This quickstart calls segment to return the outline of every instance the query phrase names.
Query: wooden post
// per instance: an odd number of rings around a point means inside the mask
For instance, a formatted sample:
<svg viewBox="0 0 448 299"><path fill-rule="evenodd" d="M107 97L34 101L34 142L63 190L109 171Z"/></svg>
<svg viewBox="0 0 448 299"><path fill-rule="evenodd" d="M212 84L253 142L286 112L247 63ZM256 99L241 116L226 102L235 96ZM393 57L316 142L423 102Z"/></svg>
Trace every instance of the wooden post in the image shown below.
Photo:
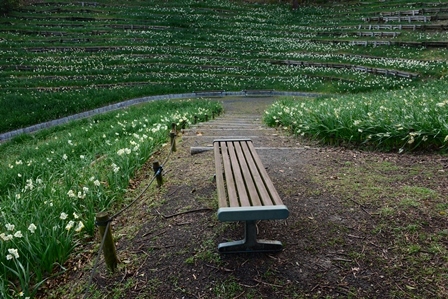
<svg viewBox="0 0 448 299"><path fill-rule="evenodd" d="M161 187L163 183L163 179L161 171L161 169L160 165L158 161L156 161L153 163L153 167L154 173L155 174L158 186L159 187Z"/></svg>
<svg viewBox="0 0 448 299"><path fill-rule="evenodd" d="M176 127L176 123L172 123L172 128L170 133L171 149L174 153L176 151L175 138L175 137L177 134Z"/></svg>
<svg viewBox="0 0 448 299"><path fill-rule="evenodd" d="M205 114L205 120L207 123L208 119L208 114Z"/></svg>
<svg viewBox="0 0 448 299"><path fill-rule="evenodd" d="M118 258L117 258L115 246L112 235L109 216L106 212L101 212L96 214L96 222L98 226L100 234L102 241L104 238L103 252L106 264L109 269L113 272L116 270L118 262Z"/></svg>
<svg viewBox="0 0 448 299"><path fill-rule="evenodd" d="M198 117L196 114L194 117L194 124L197 124Z"/></svg>
<svg viewBox="0 0 448 299"><path fill-rule="evenodd" d="M170 132L171 149L172 152L176 152L176 146L175 139L176 133L174 132Z"/></svg>
<svg viewBox="0 0 448 299"><path fill-rule="evenodd" d="M216 112L212 111L212 119L215 119L215 113Z"/></svg>

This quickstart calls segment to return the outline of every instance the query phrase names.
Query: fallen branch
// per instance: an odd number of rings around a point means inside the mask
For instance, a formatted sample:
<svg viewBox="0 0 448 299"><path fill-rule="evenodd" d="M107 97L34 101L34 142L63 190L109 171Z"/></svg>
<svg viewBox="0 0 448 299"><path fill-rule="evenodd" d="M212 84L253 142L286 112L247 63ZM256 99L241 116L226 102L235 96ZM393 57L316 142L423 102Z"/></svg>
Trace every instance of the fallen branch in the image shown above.
<svg viewBox="0 0 448 299"><path fill-rule="evenodd" d="M200 208L202 209L191 210L170 215L161 215L166 219L171 218L181 215L191 213L207 211L213 210L209 208Z"/></svg>
<svg viewBox="0 0 448 299"><path fill-rule="evenodd" d="M212 265L206 264L206 266L220 271L229 272L233 272L235 271L227 268L221 267L216 267Z"/></svg>
<svg viewBox="0 0 448 299"><path fill-rule="evenodd" d="M362 210L371 217L373 216L366 210L365 209L362 204L361 204L353 199L349 198L350 200L359 205Z"/></svg>
<svg viewBox="0 0 448 299"><path fill-rule="evenodd" d="M165 231L166 233L168 229L164 229L164 230L159 232L156 234L150 237L155 237L165 233ZM141 237L144 238L149 235L156 231L157 230L153 230L153 231L146 233Z"/></svg>
<svg viewBox="0 0 448 299"><path fill-rule="evenodd" d="M352 260L341 258L334 258L331 260L335 261L350 262L354 262Z"/></svg>
<svg viewBox="0 0 448 299"><path fill-rule="evenodd" d="M170 197L174 194L182 187L184 186L178 186L178 187L166 196Z"/></svg>
<svg viewBox="0 0 448 299"><path fill-rule="evenodd" d="M232 298L235 299L239 298L245 294L245 291L243 291L243 292L235 297Z"/></svg>

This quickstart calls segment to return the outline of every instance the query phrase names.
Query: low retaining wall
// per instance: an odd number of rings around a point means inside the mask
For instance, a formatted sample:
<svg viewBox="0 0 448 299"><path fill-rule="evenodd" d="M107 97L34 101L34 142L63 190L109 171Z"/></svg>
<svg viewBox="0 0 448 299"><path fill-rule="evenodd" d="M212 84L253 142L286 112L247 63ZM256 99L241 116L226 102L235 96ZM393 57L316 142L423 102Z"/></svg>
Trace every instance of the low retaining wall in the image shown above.
<svg viewBox="0 0 448 299"><path fill-rule="evenodd" d="M320 95L316 93L296 92L287 92L271 90L258 90L244 91L245 90L236 92L228 91L201 91L190 93L159 95L137 98L117 103L65 117L31 126L0 134L0 143L22 134L28 134L36 132L40 130L68 123L72 121L90 117L96 115L112 111L147 102L160 100L188 98L209 97L242 96L297 96L316 97Z"/></svg>

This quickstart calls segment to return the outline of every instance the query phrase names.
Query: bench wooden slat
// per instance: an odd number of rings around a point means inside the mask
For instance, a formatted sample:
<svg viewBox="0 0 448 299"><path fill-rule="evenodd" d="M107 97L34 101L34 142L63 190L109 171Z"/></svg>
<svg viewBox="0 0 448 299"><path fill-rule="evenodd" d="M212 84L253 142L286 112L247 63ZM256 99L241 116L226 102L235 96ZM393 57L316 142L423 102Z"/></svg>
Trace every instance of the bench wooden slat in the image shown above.
<svg viewBox="0 0 448 299"><path fill-rule="evenodd" d="M271 180L270 179L267 172L264 167L259 157L256 153L255 148L252 142L248 143L247 143L250 150L252 154L254 160L257 165L259 171L261 176L262 177L267 188L275 205L283 205L283 203Z"/></svg>
<svg viewBox="0 0 448 299"><path fill-rule="evenodd" d="M253 173L253 169L250 168L248 164L251 161L252 157L244 154L242 147L240 143L236 143L234 144L237 156L243 173L244 181L245 185L247 189L247 194L250 194L250 201L249 205L256 206L261 206L262 204L259 196L257 190L256 184L254 180ZM240 205L244 206L243 201Z"/></svg>
<svg viewBox="0 0 448 299"><path fill-rule="evenodd" d="M235 186L235 182L232 173L232 169L229 155L227 146L225 143L221 144L221 152L224 169L224 174L226 182L229 201L229 205L226 204L225 206L230 206L234 207L239 206L237 194Z"/></svg>
<svg viewBox="0 0 448 299"><path fill-rule="evenodd" d="M217 184L218 200L219 207L220 206L226 206L227 204L225 187L224 184ZM215 157L216 181L218 182L222 182L224 181L223 176L223 171L222 160ZM218 143L214 143L214 149L215 153L221 152L220 151L220 144Z"/></svg>
<svg viewBox="0 0 448 299"><path fill-rule="evenodd" d="M236 206L250 206L250 202L248 194L246 188L242 171L241 166L241 161L238 160L236 150L233 142L227 142L227 146L229 154L231 160L239 162L231 164L234 177L235 181L236 190L239 198L239 204ZM232 176L232 172L226 173L226 178ZM228 188L233 187L228 184ZM229 197L230 200L230 194Z"/></svg>
<svg viewBox="0 0 448 299"><path fill-rule="evenodd" d="M247 142L242 144L243 151L247 153L246 158L251 174L252 179L253 177L254 184L256 187L256 191L258 195L255 201L257 205L272 205L269 194L263 181L260 175L259 170L255 162L253 153L249 149Z"/></svg>

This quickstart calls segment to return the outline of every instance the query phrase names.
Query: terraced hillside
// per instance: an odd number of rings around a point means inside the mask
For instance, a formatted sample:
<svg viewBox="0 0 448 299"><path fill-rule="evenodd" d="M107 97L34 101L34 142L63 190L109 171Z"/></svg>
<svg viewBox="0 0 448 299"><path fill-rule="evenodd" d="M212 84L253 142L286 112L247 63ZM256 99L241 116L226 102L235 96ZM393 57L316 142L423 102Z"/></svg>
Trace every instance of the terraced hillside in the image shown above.
<svg viewBox="0 0 448 299"><path fill-rule="evenodd" d="M216 90L236 91L260 89L271 89L289 91L310 91L328 93L348 93L379 89L395 89L417 84L425 80L437 79L446 74L448 68L446 60L448 37L446 31L448 3L393 1L384 2L368 1L351 5L338 5L319 7L301 7L293 11L289 6L244 4L227 1L154 1L136 2L103 0L94 2L38 1L0 18L0 88L2 95L0 102L0 132L4 132L140 96Z"/></svg>
<svg viewBox="0 0 448 299"><path fill-rule="evenodd" d="M285 157L273 152L272 157L291 164L278 172L276 180L298 218L289 234L290 246L305 246L289 252L288 259L278 258L278 265L289 267L290 273L269 268L259 273L256 259L246 265L264 279L232 280L226 274L216 280L215 271L225 272L236 267L223 267L222 260L213 260L216 242L204 241L192 256L184 257L185 247L173 250L176 263L189 269L202 255L210 282L204 283L194 275L185 279L171 276L173 266L164 267L169 275L148 280L155 272L151 264L148 274L137 278L149 293L160 295L159 285L187 294L177 282L197 281L206 294L223 294L223 298L254 297L300 297L300 290L307 290L302 298L327 295L337 297L446 297L446 250L448 204L445 197L448 141L447 23L448 1L369 1L299 7L296 11L284 4L266 5L227 0L117 1L76 2L62 1L35 1L0 18L0 133L24 127L138 97L184 93L196 98L209 94L225 95L232 91L255 93L278 91L311 92L323 94L315 100L281 99L264 112L264 123L304 137L300 139L279 138L276 144L308 142L308 137L344 148L318 148ZM190 125L223 111L222 102L201 100L165 101L137 106L17 138L1 144L0 183L0 297L11 298L39 296L67 278L56 275L69 269L88 270L94 252L95 214L99 211L120 210L143 179L138 172L156 152L163 153L170 124ZM181 171L173 171L183 184L186 178L205 183L206 196L197 187L174 189L179 199L213 199L215 194L205 162L186 161ZM115 295L128 296L121 288L141 291L122 279L138 276L126 271L124 277L120 272ZM151 203L140 210L144 217L115 224L131 227L132 235L152 208ZM315 235L318 228L323 234L311 244L296 242L297 234ZM342 217L326 217L335 213L333 204L353 221L349 224L339 223ZM309 264L302 273L296 257L310 254ZM348 149L359 147L379 149L390 153L362 153ZM247 110L255 110L260 98L245 97ZM336 261L329 272L343 275L324 276L329 255ZM77 297L68 285L60 290L69 298ZM291 284L299 275L308 281L300 287ZM211 218L206 227L211 232L218 229ZM243 100L232 99L233 107L241 107ZM361 207L363 218L351 217ZM74 284L83 290L87 285L79 280ZM415 150L425 153L417 156L408 153ZM101 285L110 291L110 280ZM357 234L339 235L349 229ZM275 274L281 272L286 274L281 280ZM238 268L248 261L237 260ZM316 258L317 250L325 259ZM55 274L60 280L47 279ZM178 152L174 159L183 160Z"/></svg>

